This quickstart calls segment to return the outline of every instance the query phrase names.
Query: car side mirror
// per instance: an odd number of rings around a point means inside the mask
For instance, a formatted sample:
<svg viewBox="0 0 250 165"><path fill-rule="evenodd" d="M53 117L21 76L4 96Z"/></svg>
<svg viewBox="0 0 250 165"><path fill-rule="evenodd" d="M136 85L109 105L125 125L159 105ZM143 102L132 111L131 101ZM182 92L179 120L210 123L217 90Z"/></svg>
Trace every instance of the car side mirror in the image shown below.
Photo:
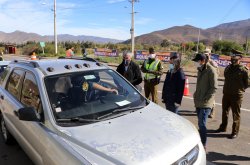
<svg viewBox="0 0 250 165"><path fill-rule="evenodd" d="M17 117L18 115L19 120L28 121L32 121L39 122L40 120L38 115L39 115L33 107L23 107L25 108L20 108L16 113Z"/></svg>

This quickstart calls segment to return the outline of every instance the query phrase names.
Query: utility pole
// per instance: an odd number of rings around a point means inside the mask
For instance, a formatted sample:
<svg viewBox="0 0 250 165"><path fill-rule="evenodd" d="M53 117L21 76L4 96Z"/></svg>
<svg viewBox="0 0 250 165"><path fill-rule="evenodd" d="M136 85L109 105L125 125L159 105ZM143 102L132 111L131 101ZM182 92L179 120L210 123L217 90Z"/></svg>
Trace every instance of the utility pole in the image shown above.
<svg viewBox="0 0 250 165"><path fill-rule="evenodd" d="M219 39L221 42L222 38L222 33L220 29L219 34Z"/></svg>
<svg viewBox="0 0 250 165"><path fill-rule="evenodd" d="M131 35L131 51L134 55L134 44L135 46L134 37L134 13L135 15L134 8L134 2L139 2L139 0L129 0L130 3L131 1L132 6L131 21L131 27L130 31Z"/></svg>
<svg viewBox="0 0 250 165"><path fill-rule="evenodd" d="M199 29L198 38L197 44L197 48L196 49L198 54L199 50L199 44L200 32L200 27Z"/></svg>
<svg viewBox="0 0 250 165"><path fill-rule="evenodd" d="M57 39L56 26L56 0L54 0L54 38L55 50L55 54L57 54L58 53L57 48Z"/></svg>
<svg viewBox="0 0 250 165"><path fill-rule="evenodd" d="M248 50L248 37L246 35L246 41L245 45L246 43L245 49L245 53L247 56Z"/></svg>

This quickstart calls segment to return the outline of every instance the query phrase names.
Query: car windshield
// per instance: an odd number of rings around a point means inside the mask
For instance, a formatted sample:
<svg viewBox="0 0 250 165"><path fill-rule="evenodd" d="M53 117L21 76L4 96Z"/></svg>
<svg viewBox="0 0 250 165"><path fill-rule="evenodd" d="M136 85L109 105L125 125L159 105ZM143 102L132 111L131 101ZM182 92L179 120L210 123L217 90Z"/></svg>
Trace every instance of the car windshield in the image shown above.
<svg viewBox="0 0 250 165"><path fill-rule="evenodd" d="M68 74L49 76L45 78L45 83L51 106L55 116L58 122L69 122L90 121L94 122L108 118L117 116L118 112L126 112L129 110L133 111L139 109L147 105L147 100L119 75L114 71L110 69L103 70L99 70L80 72L76 72Z"/></svg>

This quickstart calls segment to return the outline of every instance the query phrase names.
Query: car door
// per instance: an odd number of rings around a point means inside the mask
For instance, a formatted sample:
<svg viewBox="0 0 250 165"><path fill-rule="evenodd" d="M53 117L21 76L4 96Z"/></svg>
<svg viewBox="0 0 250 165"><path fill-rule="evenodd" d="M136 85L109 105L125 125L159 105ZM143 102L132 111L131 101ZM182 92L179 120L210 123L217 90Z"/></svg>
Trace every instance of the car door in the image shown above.
<svg viewBox="0 0 250 165"><path fill-rule="evenodd" d="M16 116L14 111L16 111L21 108L26 107L34 107L41 116L41 119L43 119L43 113L42 104L40 99L40 95L36 80L34 74L26 70L19 69L15 69L10 76L8 81L6 85L6 90L8 91L5 97L4 107L5 111L4 112L7 119L8 124L12 127L11 132L19 143L35 164L43 164L42 153L45 149L46 144L47 140L46 141L47 135L46 128L43 124L43 122L22 121Z"/></svg>
<svg viewBox="0 0 250 165"><path fill-rule="evenodd" d="M20 133L17 129L16 131L16 117L14 114L14 110L18 109L22 107L21 103L19 102L21 90L22 82L24 75L24 70L18 69L14 69L8 78L8 80L4 90L1 93L1 103L2 107L1 107L4 117L6 124L6 125L13 136L17 139L21 138L20 137Z"/></svg>
<svg viewBox="0 0 250 165"><path fill-rule="evenodd" d="M35 76L32 72L26 71L23 81L23 83L21 91L20 101L23 105L25 107L32 107L37 111L37 115L40 116L41 122L23 121L22 121L17 118L16 119L18 123L19 123L17 127L22 133L23 138L27 141L29 146L31 147L29 149L30 153L28 154L32 155L32 160L37 164L44 164L42 156L44 151L46 150L46 148L48 140L48 136L47 129L44 124L43 108L42 103L40 97L40 93Z"/></svg>

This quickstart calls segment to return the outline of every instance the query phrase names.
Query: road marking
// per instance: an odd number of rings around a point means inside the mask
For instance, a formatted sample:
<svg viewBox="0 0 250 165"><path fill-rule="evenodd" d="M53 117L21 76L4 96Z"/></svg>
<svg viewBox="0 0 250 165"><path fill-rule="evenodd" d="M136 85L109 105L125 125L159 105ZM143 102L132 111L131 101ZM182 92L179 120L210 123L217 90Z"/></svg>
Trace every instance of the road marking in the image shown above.
<svg viewBox="0 0 250 165"><path fill-rule="evenodd" d="M183 95L184 98L193 100L193 98L192 97L184 96ZM249 109L241 108L241 110L250 112L250 110ZM222 104L220 103L214 103L217 105L222 106ZM159 90L159 92L160 92L160 91Z"/></svg>
<svg viewBox="0 0 250 165"><path fill-rule="evenodd" d="M193 100L193 97L183 96L184 98ZM241 108L241 110L245 111L250 112L250 110L245 108ZM214 103L217 105L222 106L222 104L220 103ZM157 91L158 93L162 93L162 91ZM143 89L144 89L144 88L143 87Z"/></svg>

